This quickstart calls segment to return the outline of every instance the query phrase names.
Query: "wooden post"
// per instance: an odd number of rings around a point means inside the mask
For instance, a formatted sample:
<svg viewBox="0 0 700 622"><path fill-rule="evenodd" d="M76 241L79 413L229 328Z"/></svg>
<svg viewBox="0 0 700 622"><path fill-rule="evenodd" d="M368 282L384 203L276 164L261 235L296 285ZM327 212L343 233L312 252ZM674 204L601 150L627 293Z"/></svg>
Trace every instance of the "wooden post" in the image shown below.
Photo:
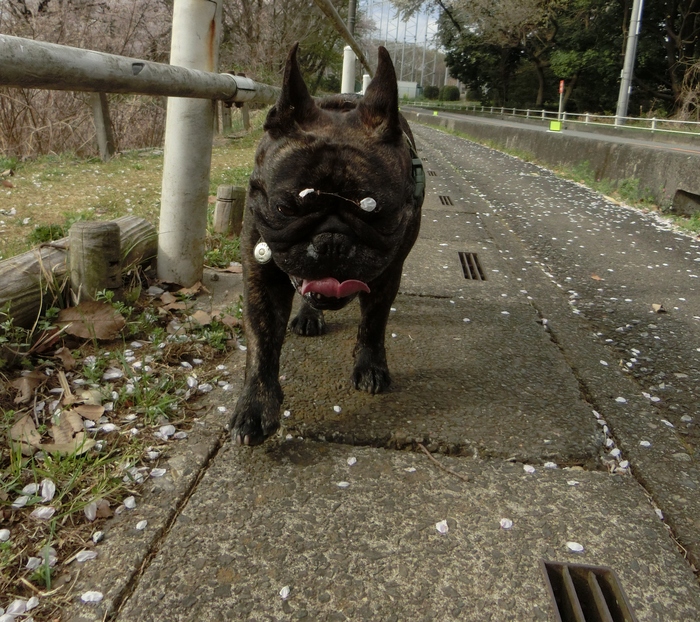
<svg viewBox="0 0 700 622"><path fill-rule="evenodd" d="M54 305L61 297L67 273L68 238L63 238L0 262L0 307L10 302L10 314L16 326L27 327L32 326L42 310ZM127 269L135 265L153 262L157 251L157 232L153 225L144 219L133 216L126 216L114 220L120 230L120 245L124 254L122 265Z"/></svg>
<svg viewBox="0 0 700 622"><path fill-rule="evenodd" d="M250 129L249 108L247 103L244 103L241 107L241 111L243 126L245 131L249 131Z"/></svg>
<svg viewBox="0 0 700 622"><path fill-rule="evenodd" d="M231 108L223 102L221 104L221 114L222 126L221 133L225 135L231 133L232 129Z"/></svg>
<svg viewBox="0 0 700 622"><path fill-rule="evenodd" d="M214 134L221 134L220 125L220 114L221 102L214 102L213 119L213 130Z"/></svg>
<svg viewBox="0 0 700 622"><path fill-rule="evenodd" d="M217 189L217 200L214 212L213 227L215 233L227 235L240 236L242 225L243 212L245 201L245 189L241 187L226 185L220 185Z"/></svg>
<svg viewBox="0 0 700 622"><path fill-rule="evenodd" d="M115 148L108 102L106 93L90 93L90 100L93 113L93 117L97 138L100 156L103 161L107 161L112 158L115 152Z"/></svg>
<svg viewBox="0 0 700 622"><path fill-rule="evenodd" d="M75 305L84 300L93 300L100 290L119 290L121 286L121 250L119 226L113 222L88 222L76 222L69 231L69 260L71 289Z"/></svg>

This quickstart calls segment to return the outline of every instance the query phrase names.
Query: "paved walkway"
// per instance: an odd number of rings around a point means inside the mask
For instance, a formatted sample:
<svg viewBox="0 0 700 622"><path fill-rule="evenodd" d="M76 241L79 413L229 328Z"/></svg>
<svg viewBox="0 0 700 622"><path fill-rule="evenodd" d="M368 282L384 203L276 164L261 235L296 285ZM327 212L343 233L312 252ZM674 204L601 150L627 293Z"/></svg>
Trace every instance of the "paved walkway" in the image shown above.
<svg viewBox="0 0 700 622"><path fill-rule="evenodd" d="M169 458L166 477L150 482L136 510L113 521L98 556L76 590L99 589L106 595L99 607L75 606L71 621L99 620L116 612L119 622L190 620L435 620L504 621L555 620L541 560L608 566L616 571L638 620L666 622L698 619L700 590L690 562L700 553L697 451L698 321L698 242L665 229L653 216L626 209L545 170L430 128L414 127L429 184L420 239L409 259L388 331L388 359L395 383L392 392L372 397L349 387L357 307L329 316L329 333L317 339L289 335L281 359L287 416L279 437L255 449L233 447L222 428L228 415L216 407L235 403L229 394L215 394L183 453ZM236 281L213 282L220 300L239 295ZM240 386L242 355L235 352L228 364ZM465 263L477 262L483 279L465 278ZM650 305L659 302L669 311L656 315ZM137 532L133 526L145 517L149 529Z"/></svg>

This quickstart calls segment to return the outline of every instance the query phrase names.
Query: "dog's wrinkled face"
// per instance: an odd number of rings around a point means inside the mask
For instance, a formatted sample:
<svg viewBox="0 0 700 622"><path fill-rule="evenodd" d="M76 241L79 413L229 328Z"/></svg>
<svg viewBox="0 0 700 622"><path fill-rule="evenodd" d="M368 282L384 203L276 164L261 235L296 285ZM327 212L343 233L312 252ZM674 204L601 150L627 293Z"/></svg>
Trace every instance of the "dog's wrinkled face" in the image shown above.
<svg viewBox="0 0 700 622"><path fill-rule="evenodd" d="M407 228L414 226L416 211L411 149L399 121L397 103L390 95L397 89L391 61L380 67L364 99L353 96L338 96L316 105L309 95L299 72L293 49L285 74L282 96L266 121L266 134L259 147L249 189L248 206L261 238L270 248L273 262L289 276L297 289L312 306L321 309L339 309L361 291L371 292L372 283L402 250Z"/></svg>

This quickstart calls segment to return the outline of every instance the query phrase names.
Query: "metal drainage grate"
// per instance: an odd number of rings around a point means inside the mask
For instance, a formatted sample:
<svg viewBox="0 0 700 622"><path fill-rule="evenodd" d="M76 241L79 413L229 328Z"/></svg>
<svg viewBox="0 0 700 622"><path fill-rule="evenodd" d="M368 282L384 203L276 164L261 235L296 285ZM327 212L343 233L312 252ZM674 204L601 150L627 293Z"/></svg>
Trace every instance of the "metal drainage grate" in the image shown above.
<svg viewBox="0 0 700 622"><path fill-rule="evenodd" d="M616 574L612 569L605 567L542 561L542 567L557 616L558 622L639 622L630 607L629 603Z"/></svg>
<svg viewBox="0 0 700 622"><path fill-rule="evenodd" d="M444 205L453 205L453 203L450 196L444 195L439 195L439 198L443 206Z"/></svg>
<svg viewBox="0 0 700 622"><path fill-rule="evenodd" d="M469 252L462 252L458 252L464 276L467 279L481 281L486 281L486 276L480 264L477 254Z"/></svg>
<svg viewBox="0 0 700 622"><path fill-rule="evenodd" d="M438 174L437 172L432 170L428 170L427 173L430 176L437 176Z"/></svg>

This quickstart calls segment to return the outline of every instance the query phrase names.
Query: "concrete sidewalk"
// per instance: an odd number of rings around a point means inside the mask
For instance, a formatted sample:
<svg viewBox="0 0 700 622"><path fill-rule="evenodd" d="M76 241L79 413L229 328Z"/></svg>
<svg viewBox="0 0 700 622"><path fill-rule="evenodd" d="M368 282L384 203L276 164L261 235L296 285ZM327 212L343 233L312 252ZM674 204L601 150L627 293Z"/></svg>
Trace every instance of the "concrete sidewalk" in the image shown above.
<svg viewBox="0 0 700 622"><path fill-rule="evenodd" d="M76 604L67 617L74 622L114 617L119 621L202 620L556 620L541 560L608 566L616 571L638 621L685 621L699 618L700 586L634 470L610 456L611 442L619 442L594 413L588 386L610 395L609 413L614 417L615 397L628 379L612 369L605 377L590 362L601 356L569 312L561 314L562 294L495 217L490 203L441 157L441 137L425 134L419 147L430 172L421 236L409 259L388 328L387 351L395 387L388 393L372 397L350 389L349 380L358 311L356 306L329 316L329 333L316 339L289 335L281 357L286 416L279 436L256 448L237 448L229 442L223 427L228 415L217 410L223 397L215 395L184 451L168 460L166 477L148 482L138 509L115 519L75 592L96 588L106 595L98 607ZM635 421L621 428L636 466L636 428L651 420L640 406ZM459 252L475 254L485 280L465 279ZM206 283L221 298L238 297L236 276ZM653 450L681 450L675 437L659 435ZM234 353L228 363L240 387L243 362L241 353ZM661 466L663 476L674 482L676 473ZM143 532L133 528L143 518L150 522ZM419 444L431 451L438 463L424 454ZM645 456L638 457L646 476Z"/></svg>

